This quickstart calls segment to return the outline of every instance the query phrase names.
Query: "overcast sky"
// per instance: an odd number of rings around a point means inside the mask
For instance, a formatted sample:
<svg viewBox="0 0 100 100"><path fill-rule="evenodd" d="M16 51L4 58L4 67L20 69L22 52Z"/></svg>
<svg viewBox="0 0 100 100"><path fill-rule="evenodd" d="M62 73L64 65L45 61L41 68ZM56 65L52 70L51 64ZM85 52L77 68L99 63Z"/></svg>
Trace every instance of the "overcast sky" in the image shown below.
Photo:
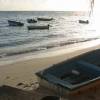
<svg viewBox="0 0 100 100"><path fill-rule="evenodd" d="M0 0L0 10L49 10L53 11L52 10L54 11L59 10L57 11L61 10L60 11L76 10L80 11L81 10L87 10L89 7L89 0Z"/></svg>

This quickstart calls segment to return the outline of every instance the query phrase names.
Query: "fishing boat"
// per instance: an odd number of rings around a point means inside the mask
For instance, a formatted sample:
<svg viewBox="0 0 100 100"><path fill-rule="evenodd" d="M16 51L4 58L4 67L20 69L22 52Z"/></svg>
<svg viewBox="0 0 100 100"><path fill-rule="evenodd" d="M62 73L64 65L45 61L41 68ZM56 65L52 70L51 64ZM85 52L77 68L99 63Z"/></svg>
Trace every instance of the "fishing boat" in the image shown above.
<svg viewBox="0 0 100 100"><path fill-rule="evenodd" d="M36 23L38 21L34 19L27 19L27 22L30 23Z"/></svg>
<svg viewBox="0 0 100 100"><path fill-rule="evenodd" d="M24 26L24 23L16 21L8 20L9 27L10 26Z"/></svg>
<svg viewBox="0 0 100 100"><path fill-rule="evenodd" d="M88 14L89 14L88 17L90 18L93 12L94 2L94 0L90 0L90 10ZM89 24L89 20L79 20L79 23L84 24Z"/></svg>
<svg viewBox="0 0 100 100"><path fill-rule="evenodd" d="M50 27L49 23L48 25L42 26L27 26L28 30L32 30L39 29L49 29L49 25Z"/></svg>
<svg viewBox="0 0 100 100"><path fill-rule="evenodd" d="M50 21L54 19L52 18L37 18L39 22L40 21Z"/></svg>
<svg viewBox="0 0 100 100"><path fill-rule="evenodd" d="M81 94L82 92L82 94L87 92L88 93L87 91L89 91L91 92L90 86L92 88L92 92L95 88L96 90L100 84L100 67L96 65L89 62L87 62L83 60L78 60L74 59L73 61L72 59L69 61L67 60L63 62L53 65L47 68L36 73L37 77L38 77L39 85L56 92L56 93L58 92L59 97L64 96L68 97L68 95L74 95L75 97L75 92L79 97L79 94ZM60 90L59 92L57 91ZM72 99L67 99L70 100ZM88 100L90 99L85 99ZM78 94L76 93L80 93ZM74 100L73 98L72 100ZM93 100L95 100L94 98Z"/></svg>
<svg viewBox="0 0 100 100"><path fill-rule="evenodd" d="M89 20L79 20L79 23L86 24L90 23L89 22Z"/></svg>

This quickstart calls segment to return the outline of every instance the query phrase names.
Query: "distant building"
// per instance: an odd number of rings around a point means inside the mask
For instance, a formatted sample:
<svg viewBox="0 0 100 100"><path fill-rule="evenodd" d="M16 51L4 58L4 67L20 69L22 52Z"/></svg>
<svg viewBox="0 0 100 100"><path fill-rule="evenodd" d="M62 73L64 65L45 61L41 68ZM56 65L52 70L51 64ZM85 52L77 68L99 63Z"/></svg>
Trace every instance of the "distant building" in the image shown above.
<svg viewBox="0 0 100 100"><path fill-rule="evenodd" d="M95 90L100 84L100 68L98 66L82 61L75 61L69 62L69 63L65 61L65 62L54 65L49 68L46 69L35 74L37 75L39 80L40 86L43 86L52 90L56 92L60 95L62 96L75 95L86 92L87 91L91 91L91 87L94 92Z"/></svg>

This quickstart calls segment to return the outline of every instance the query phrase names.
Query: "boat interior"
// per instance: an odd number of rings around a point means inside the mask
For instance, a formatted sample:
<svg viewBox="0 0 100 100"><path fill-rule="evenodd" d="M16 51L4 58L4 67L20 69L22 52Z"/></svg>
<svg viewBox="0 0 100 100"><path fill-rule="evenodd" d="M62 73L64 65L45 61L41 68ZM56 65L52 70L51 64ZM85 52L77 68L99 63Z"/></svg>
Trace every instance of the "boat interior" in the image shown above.
<svg viewBox="0 0 100 100"><path fill-rule="evenodd" d="M98 60L100 57L100 50L96 50L89 52L81 55L72 59L68 60L70 61L65 61L54 65L44 70L37 73L40 76L48 81L53 83L55 84L59 84L61 86L69 88L69 90L75 89L77 88L85 85L100 79L100 69L99 65L100 67Z"/></svg>

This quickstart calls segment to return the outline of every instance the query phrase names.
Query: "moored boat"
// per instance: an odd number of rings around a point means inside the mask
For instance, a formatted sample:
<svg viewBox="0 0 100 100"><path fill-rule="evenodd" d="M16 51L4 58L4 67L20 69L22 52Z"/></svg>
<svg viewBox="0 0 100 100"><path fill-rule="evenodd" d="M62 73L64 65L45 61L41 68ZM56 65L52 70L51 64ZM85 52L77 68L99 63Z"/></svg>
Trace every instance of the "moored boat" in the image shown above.
<svg viewBox="0 0 100 100"><path fill-rule="evenodd" d="M8 20L9 27L10 26L24 26L24 23L16 21Z"/></svg>
<svg viewBox="0 0 100 100"><path fill-rule="evenodd" d="M34 19L27 19L27 22L30 23L36 23L38 21Z"/></svg>
<svg viewBox="0 0 100 100"><path fill-rule="evenodd" d="M28 30L32 30L39 29L49 29L49 26L51 25L47 25L43 26L27 26Z"/></svg>
<svg viewBox="0 0 100 100"><path fill-rule="evenodd" d="M40 21L49 21L53 20L53 18L36 18Z"/></svg>
<svg viewBox="0 0 100 100"><path fill-rule="evenodd" d="M84 24L89 24L89 21L87 20L79 20L79 23Z"/></svg>

